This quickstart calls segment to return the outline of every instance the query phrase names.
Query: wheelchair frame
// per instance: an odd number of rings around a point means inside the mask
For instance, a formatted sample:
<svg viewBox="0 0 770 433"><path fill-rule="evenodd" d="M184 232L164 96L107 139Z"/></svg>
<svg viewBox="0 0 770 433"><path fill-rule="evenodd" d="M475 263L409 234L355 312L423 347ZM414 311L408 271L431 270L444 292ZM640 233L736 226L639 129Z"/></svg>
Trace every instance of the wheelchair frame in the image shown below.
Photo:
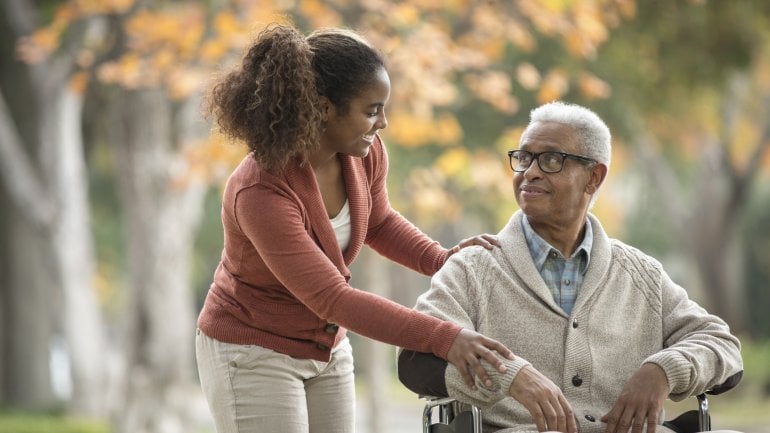
<svg viewBox="0 0 770 433"><path fill-rule="evenodd" d="M440 433L437 426L450 426L455 419L463 412L469 411L472 418L472 428L469 432L459 431L455 433L482 433L482 419L480 410L477 406L461 403L452 397L441 397L421 396L426 402L423 412L423 433ZM705 392L696 396L698 403L697 414L698 432L707 432L712 430L708 399ZM707 392L714 395L722 393L736 386L742 375L741 371L723 384ZM676 427L683 428L682 432L691 433L685 428L690 426L675 424L678 418L668 422L674 425L668 425L669 428ZM438 408L439 419L437 423L433 423L433 411ZM696 411L694 410L681 415Z"/></svg>

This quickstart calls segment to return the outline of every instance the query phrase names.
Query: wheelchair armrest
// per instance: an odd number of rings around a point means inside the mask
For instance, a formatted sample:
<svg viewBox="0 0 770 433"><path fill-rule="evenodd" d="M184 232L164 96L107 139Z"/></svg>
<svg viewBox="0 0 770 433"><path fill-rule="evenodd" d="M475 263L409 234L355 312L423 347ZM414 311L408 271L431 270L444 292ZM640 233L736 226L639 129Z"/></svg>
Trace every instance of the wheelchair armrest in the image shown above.
<svg viewBox="0 0 770 433"><path fill-rule="evenodd" d="M728 391L738 385L742 378L743 372L742 370L729 377L729 378L721 384L715 386L710 390L706 391L707 394L714 395L718 395Z"/></svg>
<svg viewBox="0 0 770 433"><path fill-rule="evenodd" d="M742 380L743 371L739 371L720 384L705 392L697 395L698 409L686 412L673 420L665 423L669 428L679 432L707 432L712 430L711 417L709 411L709 402L706 394L714 395L718 395L728 391L735 387Z"/></svg>
<svg viewBox="0 0 770 433"><path fill-rule="evenodd" d="M398 377L401 383L410 390L419 395L428 395L438 397L448 397L448 393L444 377L448 362L429 353L422 353L404 349L399 354L397 363Z"/></svg>

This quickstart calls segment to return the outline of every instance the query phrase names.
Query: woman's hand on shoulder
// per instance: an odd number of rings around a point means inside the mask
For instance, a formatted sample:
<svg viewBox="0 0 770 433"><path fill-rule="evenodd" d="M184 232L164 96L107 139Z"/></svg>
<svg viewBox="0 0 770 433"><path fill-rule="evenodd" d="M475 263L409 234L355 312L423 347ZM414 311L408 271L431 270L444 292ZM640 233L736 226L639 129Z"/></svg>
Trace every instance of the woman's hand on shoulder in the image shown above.
<svg viewBox="0 0 770 433"><path fill-rule="evenodd" d="M459 251L464 248L475 245L481 246L491 251L495 247L500 247L500 244L496 236L485 233L475 236L461 240L459 244L453 247L450 251L449 256Z"/></svg>

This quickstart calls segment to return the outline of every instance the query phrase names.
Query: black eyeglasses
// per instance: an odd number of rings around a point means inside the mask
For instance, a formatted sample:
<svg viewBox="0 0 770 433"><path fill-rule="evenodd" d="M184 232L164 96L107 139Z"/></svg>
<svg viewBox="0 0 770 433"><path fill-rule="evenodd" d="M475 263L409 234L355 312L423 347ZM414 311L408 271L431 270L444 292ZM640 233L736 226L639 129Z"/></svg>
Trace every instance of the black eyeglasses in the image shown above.
<svg viewBox="0 0 770 433"><path fill-rule="evenodd" d="M550 151L535 153L523 150L512 150L507 152L509 157L510 168L515 172L524 172L529 168L534 160L537 160L540 170L546 173L558 173L563 169L566 158L572 158L585 163L596 163L596 160L586 157L578 155L561 152Z"/></svg>

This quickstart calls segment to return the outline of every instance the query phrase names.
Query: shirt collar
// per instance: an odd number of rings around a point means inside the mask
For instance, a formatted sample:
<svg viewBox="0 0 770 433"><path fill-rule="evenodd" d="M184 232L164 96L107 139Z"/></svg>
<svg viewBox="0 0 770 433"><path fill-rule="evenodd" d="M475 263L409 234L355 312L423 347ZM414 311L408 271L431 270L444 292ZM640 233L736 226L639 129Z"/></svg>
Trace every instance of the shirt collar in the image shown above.
<svg viewBox="0 0 770 433"><path fill-rule="evenodd" d="M561 253L536 233L528 221L525 214L522 219L522 229L535 265L538 270L542 271L548 256L552 251L561 256ZM579 263L581 275L585 273L589 265L593 240L593 234L591 225L586 219L584 234L584 238L573 254L571 258L578 257L579 253L583 255Z"/></svg>

